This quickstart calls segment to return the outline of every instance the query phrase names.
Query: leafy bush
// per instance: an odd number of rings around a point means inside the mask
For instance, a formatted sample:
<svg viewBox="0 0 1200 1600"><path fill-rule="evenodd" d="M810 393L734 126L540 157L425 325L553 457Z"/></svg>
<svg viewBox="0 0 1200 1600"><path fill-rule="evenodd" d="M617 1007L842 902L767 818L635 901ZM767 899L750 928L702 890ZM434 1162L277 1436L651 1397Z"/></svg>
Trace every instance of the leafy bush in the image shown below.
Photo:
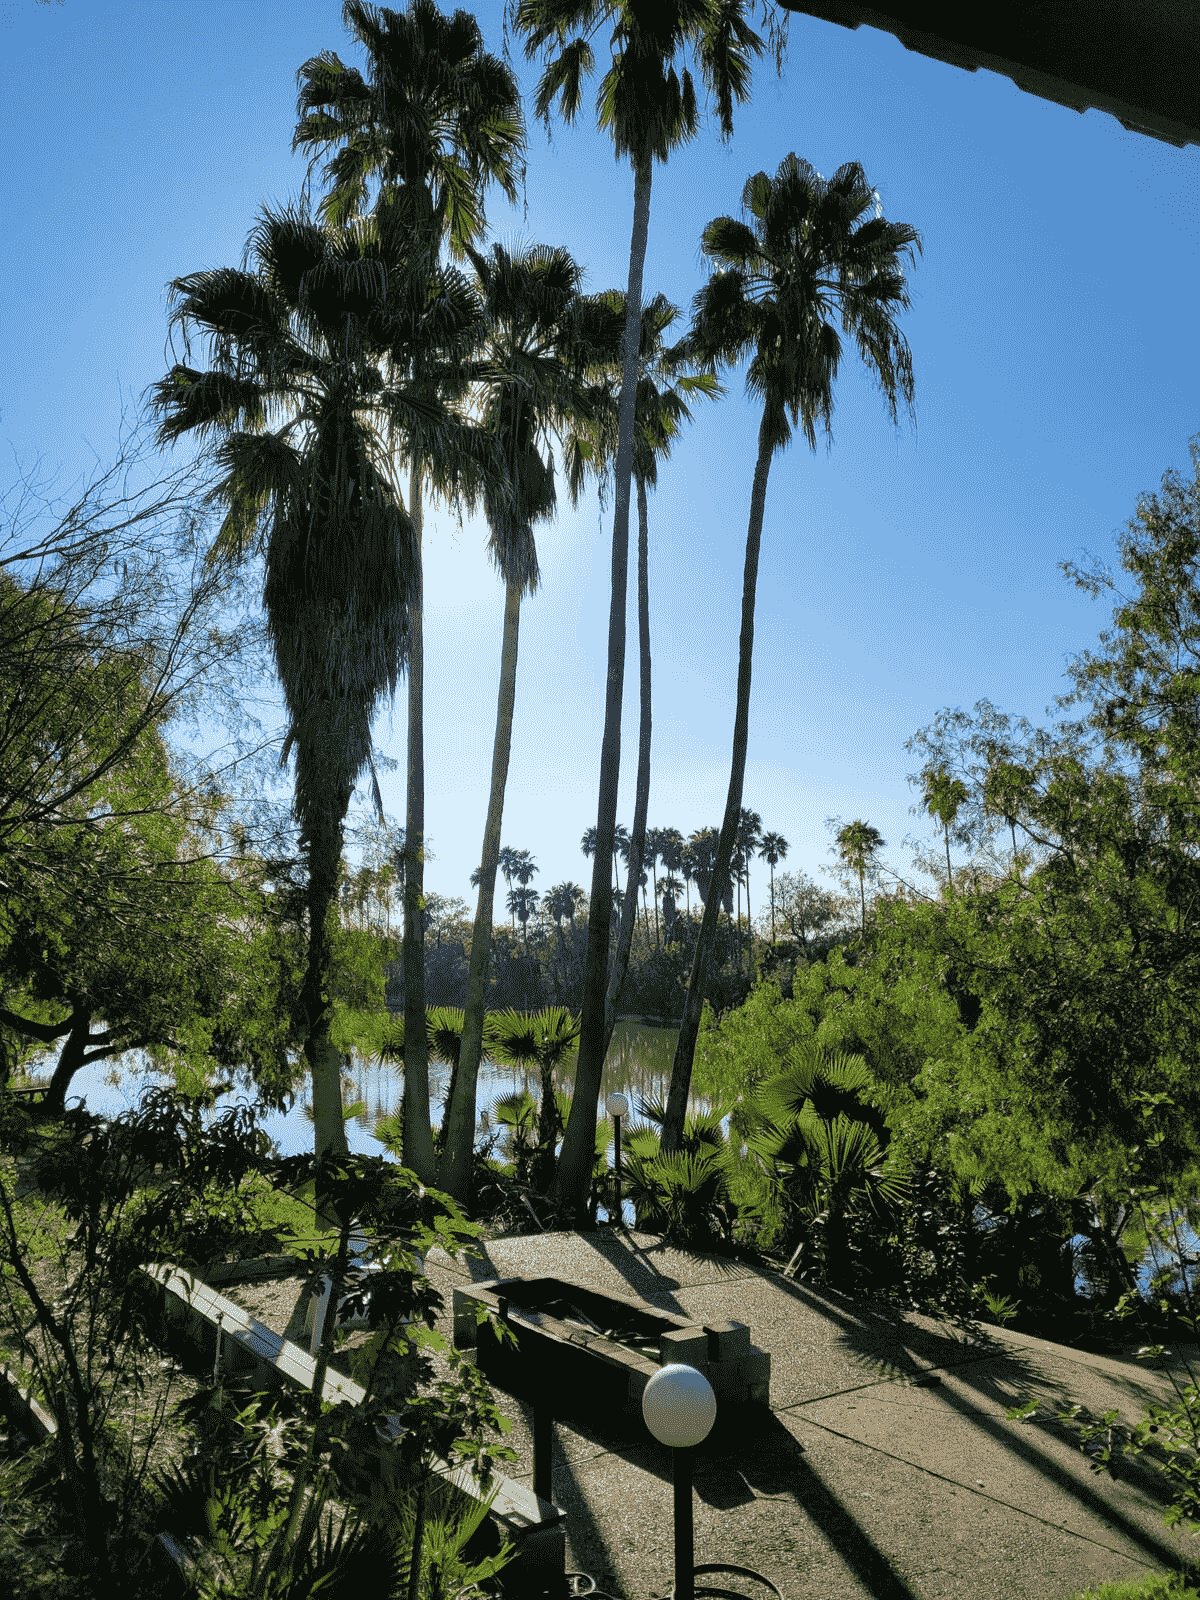
<svg viewBox="0 0 1200 1600"><path fill-rule="evenodd" d="M1193 1537L1200 1536L1200 1380L1184 1360L1190 1382L1183 1388L1170 1373L1176 1399L1172 1407L1149 1403L1138 1423L1129 1428L1114 1409L1095 1419L1077 1402L1059 1410L1057 1420L1074 1428L1093 1471L1110 1471L1119 1456L1143 1456L1162 1473L1171 1491L1171 1501L1162 1515L1166 1526L1189 1523ZM1135 1097L1144 1128L1142 1141L1125 1165L1130 1194L1139 1208L1146 1233L1160 1247L1175 1254L1176 1263L1163 1266L1151 1280L1149 1306L1135 1286L1123 1296L1114 1313L1116 1320L1135 1318L1150 1341L1156 1331L1150 1313L1156 1309L1161 1323L1200 1339L1200 1318L1185 1264L1196 1264L1184 1251L1179 1231L1179 1214L1187 1210L1174 1195L1161 1154L1168 1137L1164 1126L1175 1103L1168 1094L1139 1091ZM1026 1399L1007 1412L1009 1419L1026 1421L1040 1409L1037 1399ZM1138 1358L1151 1360L1165 1354L1161 1343L1148 1342L1137 1351ZM1180 1292L1173 1293L1170 1286L1178 1277Z"/></svg>

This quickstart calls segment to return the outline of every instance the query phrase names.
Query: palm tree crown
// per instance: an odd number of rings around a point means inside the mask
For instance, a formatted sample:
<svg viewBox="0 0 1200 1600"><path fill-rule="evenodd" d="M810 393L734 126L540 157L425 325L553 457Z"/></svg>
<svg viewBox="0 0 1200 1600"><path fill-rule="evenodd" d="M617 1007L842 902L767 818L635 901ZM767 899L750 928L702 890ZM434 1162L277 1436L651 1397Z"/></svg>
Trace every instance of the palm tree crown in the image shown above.
<svg viewBox="0 0 1200 1600"><path fill-rule="evenodd" d="M861 357L875 375L896 422L898 389L912 406L913 376L909 344L895 322L895 310L911 305L900 257L922 249L919 232L909 224L889 222L879 214L860 220L877 202L859 162L846 163L827 181L793 153L783 159L774 177L756 172L744 186L742 204L750 223L725 216L712 220L703 232L701 251L718 268L695 297L693 331L697 351L710 360L736 363L750 356L745 386L764 408L763 425L771 450L786 446L797 421L815 450L817 420L830 438L834 388L843 344L831 320L836 310L844 333L853 337Z"/></svg>
<svg viewBox="0 0 1200 1600"><path fill-rule="evenodd" d="M953 884L950 851L950 833L963 803L968 797L969 792L962 780L953 778L944 768L929 766L922 772L922 802L924 808L943 825L946 854L948 889L953 894Z"/></svg>
<svg viewBox="0 0 1200 1600"><path fill-rule="evenodd" d="M715 103L724 140L733 133L733 104L749 99L753 57L761 53L764 43L745 21L740 0L658 0L653 6L620 0L517 0L515 30L524 35L527 60L543 51L547 61L534 98L537 115L548 124L555 103L566 122L573 122L581 106L583 80L596 69L591 39L604 30L608 35L613 59L596 96L597 123L611 137L617 158L628 158L636 166L654 159L666 163L671 150L692 139L699 125L695 83L684 59L690 52L699 64L703 81Z"/></svg>
<svg viewBox="0 0 1200 1600"><path fill-rule="evenodd" d="M324 174L330 188L322 204L324 214L336 224L364 206L369 177L381 180L387 200L424 239L448 237L453 254L461 260L467 246L482 236L485 225L483 190L495 181L511 201L517 200L517 176L525 140L520 94L514 74L502 59L485 51L476 18L461 10L446 18L431 0L411 0L406 12L375 8L361 0L344 0L342 21L369 53L370 82L328 50L305 62L299 69L298 123L292 147L316 152L338 147Z"/></svg>

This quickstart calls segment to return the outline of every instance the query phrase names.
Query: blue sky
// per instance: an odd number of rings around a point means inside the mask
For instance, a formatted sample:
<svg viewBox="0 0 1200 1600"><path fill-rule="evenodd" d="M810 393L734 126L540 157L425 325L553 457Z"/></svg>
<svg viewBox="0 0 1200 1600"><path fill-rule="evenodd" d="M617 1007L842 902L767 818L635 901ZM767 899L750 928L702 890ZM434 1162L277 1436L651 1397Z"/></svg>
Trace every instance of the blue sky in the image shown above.
<svg viewBox="0 0 1200 1600"><path fill-rule="evenodd" d="M920 763L903 743L943 708L991 702L1044 725L1070 656L1094 644L1112 609L1077 590L1056 567L1089 551L1115 564L1118 533L1169 466L1190 477L1187 440L1199 430L1200 300L1196 297L1200 154L1126 132L1109 115L1046 104L987 71L973 74L908 52L890 36L794 16L783 80L764 62L728 147L711 126L655 175L645 287L686 308L703 279L697 240L708 219L737 210L744 180L794 150L827 177L845 160L860 160L890 219L913 223L924 238L902 324L913 351L917 421L893 428L882 399L849 348L836 388L832 450L795 443L772 467L762 545L745 803L791 842L786 864L829 884L829 815L871 821L888 842L882 858L909 876L905 835L935 839L906 778ZM0 0L5 231L0 241L0 491L37 465L64 494L110 463L147 387L168 369L165 283L198 268L238 265L260 204L298 197L307 163L291 153L298 66L326 48L361 67L335 0L211 0L202 10L121 0ZM702 410L662 474L650 511L654 734L649 822L688 831L721 820L730 762L744 542L758 417L736 374L722 403ZM565 878L591 884L578 840L595 818L605 676L611 521L593 501L538 533L543 588L525 606L503 842L535 854L540 890ZM475 902L468 879L479 858L490 768L502 617L502 587L486 559L483 526L434 507L427 516L425 558L427 888ZM548 137L531 115L524 203L488 202L493 237L564 244L586 265L590 290L625 285L633 182L589 117ZM636 612L630 608L619 820L631 824L637 735ZM376 744L400 764L382 778L386 810L404 823L404 690L378 720ZM499 0L474 7L490 49L503 46ZM514 46L514 62L529 104L537 72ZM751 878L756 911L767 886L763 866Z"/></svg>

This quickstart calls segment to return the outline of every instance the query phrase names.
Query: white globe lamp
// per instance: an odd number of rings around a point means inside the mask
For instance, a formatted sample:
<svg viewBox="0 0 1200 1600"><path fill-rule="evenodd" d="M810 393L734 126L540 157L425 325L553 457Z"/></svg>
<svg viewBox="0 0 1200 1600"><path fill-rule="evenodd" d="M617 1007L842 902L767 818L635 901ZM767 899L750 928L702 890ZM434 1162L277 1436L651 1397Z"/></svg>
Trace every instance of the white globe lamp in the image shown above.
<svg viewBox="0 0 1200 1600"><path fill-rule="evenodd" d="M672 1363L664 1367L648 1381L642 1397L642 1414L649 1430L662 1443L671 1447L674 1502L674 1600L695 1600L691 1448L708 1436L716 1417L716 1399L708 1380L693 1366Z"/></svg>
<svg viewBox="0 0 1200 1600"><path fill-rule="evenodd" d="M689 1365L676 1363L665 1366L648 1381L642 1399L643 1417L652 1434L662 1443L676 1449L694 1446L708 1436L716 1417L716 1401L712 1387L700 1371Z"/></svg>
<svg viewBox="0 0 1200 1600"><path fill-rule="evenodd" d="M627 1114L629 1107L628 1100L622 1093L615 1091L608 1095L605 1103L609 1115L613 1117L615 1130L615 1154L614 1159L615 1181L615 1210L611 1220L614 1226L618 1226L622 1219L621 1182L621 1119Z"/></svg>

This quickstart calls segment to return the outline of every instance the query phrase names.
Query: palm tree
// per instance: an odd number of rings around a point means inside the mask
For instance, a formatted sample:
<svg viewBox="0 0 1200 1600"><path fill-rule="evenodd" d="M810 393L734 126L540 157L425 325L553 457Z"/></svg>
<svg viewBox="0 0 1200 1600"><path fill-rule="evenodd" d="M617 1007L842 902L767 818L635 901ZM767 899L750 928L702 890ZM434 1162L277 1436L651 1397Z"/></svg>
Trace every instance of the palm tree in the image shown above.
<svg viewBox="0 0 1200 1600"><path fill-rule="evenodd" d="M612 863L613 867L613 891L619 898L621 891L617 871L617 859L627 855L630 838L628 831L622 824L616 824L613 831ZM586 857L592 857L595 853L597 833L596 827L588 827L581 840L581 849Z"/></svg>
<svg viewBox="0 0 1200 1600"><path fill-rule="evenodd" d="M968 798L968 789L961 780L951 778L944 768L928 767L922 773L923 790L922 806L943 825L947 867L948 889L954 895L949 841L950 830L964 801Z"/></svg>
<svg viewBox="0 0 1200 1600"><path fill-rule="evenodd" d="M672 827L658 830L660 858L668 874L677 874L682 873L684 841L682 835L678 829ZM682 883L678 887L684 887Z"/></svg>
<svg viewBox="0 0 1200 1600"><path fill-rule="evenodd" d="M494 181L513 202L517 195L516 171L525 143L520 93L515 76L503 60L486 52L476 19L462 10L446 18L431 0L411 0L406 11L378 10L361 0L344 0L342 21L367 53L368 78L327 50L298 69L297 125L291 147L313 152L309 172L321 153L336 149L323 174L330 185L321 212L334 224L366 209L368 180L379 180L378 206L387 209L431 274L445 239L458 258L485 230L483 191ZM412 428L408 435L409 507L415 527L417 564L410 602L405 909L403 961L406 1018L413 1044L405 1058L406 1114L411 1141L404 1160L426 1182L432 1181L435 1155L428 1138L428 1064L425 1056L423 940L420 935L424 848L422 516L422 474L431 474L442 489L440 459L424 429ZM414 353L414 379L421 380L427 363L419 350Z"/></svg>
<svg viewBox="0 0 1200 1600"><path fill-rule="evenodd" d="M506 887L511 890L515 868L519 853L512 847L504 847L498 851L497 865L505 879ZM484 867L480 866L473 875L471 881L473 887L479 887L483 880ZM513 927L515 932L515 921Z"/></svg>
<svg viewBox="0 0 1200 1600"><path fill-rule="evenodd" d="M588 375L612 359L619 324L604 299L581 294L582 272L568 251L535 245L514 253L496 244L486 256L468 246L486 315L488 332L486 354L477 374L484 425L497 437L512 491L506 496L485 494L492 558L505 581L505 618L491 784L483 850L483 871L469 973L462 1066L457 1083L461 1104L452 1110L450 1138L442 1159L439 1187L461 1199L471 1178L476 1086L481 1052L495 871L509 761L522 596L537 587L538 571L533 525L550 517L556 508L553 462L546 449L550 433L593 408L601 392ZM527 887L537 867L529 851L510 852L503 860L506 879Z"/></svg>
<svg viewBox="0 0 1200 1600"><path fill-rule="evenodd" d="M811 448L816 449L815 422L820 419L830 440L834 383L842 344L829 316L835 311L880 385L895 421L898 387L912 410L912 354L895 321L894 308L909 306L901 257L921 247L919 233L909 225L886 222L859 163L845 163L828 182L792 153L783 160L773 178L761 171L748 180L741 199L750 222L720 216L704 229L702 251L718 269L694 300L693 335L698 356L729 364L751 354L746 387L762 404L746 546L736 709L730 781L715 868L718 879L727 871L739 822L747 747L756 582L768 476L773 456L790 441L793 424L800 421ZM698 939L672 1072L664 1140L675 1150L681 1137L710 954L716 933L716 907L708 903ZM874 202L878 214L861 221Z"/></svg>
<svg viewBox="0 0 1200 1600"><path fill-rule="evenodd" d="M202 328L212 343L212 370L204 373L178 363L154 388L151 405L163 416L157 438L162 446L190 433L224 435L213 456L226 474L210 494L229 506L208 559L238 565L255 549L265 553L264 609L290 719L282 759L296 751L296 816L308 870L309 945L303 996L308 1019L305 1053L313 1079L315 1149L345 1152L339 1056L331 1041L326 918L335 896L346 812L359 773L369 767L378 811L383 812L371 757L371 722L379 700L408 662L419 553L414 522L404 508L382 444L383 426L411 416L412 390L385 382L374 359L381 349L399 366L413 343L428 340L430 317L447 297L439 287L421 316L414 320L402 289L408 269L407 241L392 219L383 215L341 230L310 219L306 207L263 208L248 243L243 268L201 272L171 281L172 325ZM266 429L268 406L292 415L277 432ZM428 433L434 433L434 403L422 400Z"/></svg>
<svg viewBox="0 0 1200 1600"><path fill-rule="evenodd" d="M586 898L585 893L581 887L570 882L564 882L549 888L543 899L543 907L555 921L560 953L560 963L563 967L565 976L565 949L562 931L562 921L565 917L573 928L575 910Z"/></svg>
<svg viewBox="0 0 1200 1600"><path fill-rule="evenodd" d="M646 831L644 853L645 864L649 867L653 883L653 895L655 906L655 943L657 948L661 947L658 907L659 892L656 868L661 859L662 845L662 829L651 828Z"/></svg>
<svg viewBox="0 0 1200 1600"><path fill-rule="evenodd" d="M723 902L728 915L732 916L733 904L728 865L721 881L720 888L714 889L714 868L720 834L719 830L710 826L694 831L688 840L693 875L697 883L699 896L706 905L711 898L718 906Z"/></svg>
<svg viewBox="0 0 1200 1600"><path fill-rule="evenodd" d="M521 885L507 893L507 906L522 923L525 946L528 951L527 923L530 917L537 908L540 899L539 892L525 885Z"/></svg>
<svg viewBox="0 0 1200 1600"><path fill-rule="evenodd" d="M886 842L874 827L861 820L857 820L842 828L835 837L843 860L857 872L860 882L861 930L865 933L865 868L870 857L879 849L883 848Z"/></svg>
<svg viewBox="0 0 1200 1600"><path fill-rule="evenodd" d="M535 859L528 850L520 850L515 856L513 870L513 875L521 886L527 886L538 871Z"/></svg>
<svg viewBox="0 0 1200 1600"><path fill-rule="evenodd" d="M684 842L680 852L680 867L685 883L685 898L687 914L690 920L690 884L696 877L698 865L694 846L690 839Z"/></svg>
<svg viewBox="0 0 1200 1600"><path fill-rule="evenodd" d="M554 104L569 124L580 110L582 81L595 67L590 37L603 30L613 56L597 97L598 125L611 136L618 159L629 158L634 173L634 206L618 427L606 701L597 816L597 856L594 867L576 1092L558 1171L556 1196L561 1210L583 1211L593 1158L597 1102L605 1054L610 918L601 871L615 824L620 762L620 722L623 693L629 522L643 274L648 234L652 165L694 137L698 124L697 99L690 70L675 71L675 59L693 53L717 106L723 139L733 136L733 102L748 99L752 59L763 43L744 20L745 0L661 0L652 7L629 0L515 0L514 27L524 37L527 60L543 52L545 67L536 92L535 109L547 124Z"/></svg>
<svg viewBox="0 0 1200 1600"><path fill-rule="evenodd" d="M621 888L617 871L617 864L618 858L628 860L630 837L628 830L622 824L615 824L613 831L613 841L612 852L614 883L614 891L618 897L621 893Z"/></svg>
<svg viewBox="0 0 1200 1600"><path fill-rule="evenodd" d="M789 846L788 842L781 834L774 832L765 833L760 842L758 852L759 858L767 861L770 869L770 888L772 931L772 944L775 944L775 927L774 868L780 861L786 859Z"/></svg>
<svg viewBox="0 0 1200 1600"><path fill-rule="evenodd" d="M749 955L748 972L753 973L753 937L750 902L749 864L762 839L762 820L759 813L742 808L736 838L736 848L740 857L740 872L745 882L747 901L747 920L749 944Z"/></svg>
<svg viewBox="0 0 1200 1600"><path fill-rule="evenodd" d="M663 906L663 919L667 938L669 942L676 918L676 897L684 885L680 879L669 873L657 886L657 891L661 893Z"/></svg>

